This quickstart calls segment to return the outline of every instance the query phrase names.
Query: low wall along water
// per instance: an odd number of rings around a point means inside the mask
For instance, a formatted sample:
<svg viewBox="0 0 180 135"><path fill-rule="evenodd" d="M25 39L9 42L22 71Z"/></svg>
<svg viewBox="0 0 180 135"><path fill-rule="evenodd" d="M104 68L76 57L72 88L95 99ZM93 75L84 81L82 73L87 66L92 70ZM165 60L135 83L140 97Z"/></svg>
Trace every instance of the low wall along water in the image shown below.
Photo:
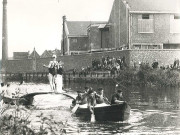
<svg viewBox="0 0 180 135"><path fill-rule="evenodd" d="M135 62L137 64L140 62L147 62L151 65L155 59L158 61L160 66L162 65L164 66L172 64L176 58L180 59L180 50L116 50L118 51L100 52L94 52L92 53L75 55L63 56L58 57L57 60L60 60L64 62L64 70L66 71L77 68L75 69L79 70L83 67L92 66L92 60L95 59L100 59L101 61L102 56L108 57L107 56L116 58L121 57L122 59L123 55L125 57L125 61L128 66L133 66ZM36 59L32 59L14 60L8 60L6 68L6 72L11 73L16 73L35 72L48 72L48 68L43 67L44 64L48 65L49 61L53 58L40 58Z"/></svg>

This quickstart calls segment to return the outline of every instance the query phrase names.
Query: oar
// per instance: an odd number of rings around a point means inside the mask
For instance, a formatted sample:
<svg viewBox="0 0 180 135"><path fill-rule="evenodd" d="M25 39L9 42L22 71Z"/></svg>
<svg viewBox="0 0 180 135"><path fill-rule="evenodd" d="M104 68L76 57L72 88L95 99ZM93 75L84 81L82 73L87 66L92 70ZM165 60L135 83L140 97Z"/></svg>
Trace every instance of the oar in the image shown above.
<svg viewBox="0 0 180 135"><path fill-rule="evenodd" d="M71 109L72 113L75 113L77 110L79 106L79 104L76 104L72 110Z"/></svg>
<svg viewBox="0 0 180 135"><path fill-rule="evenodd" d="M111 104L107 98L105 97L102 98L106 101L107 101L108 104Z"/></svg>
<svg viewBox="0 0 180 135"><path fill-rule="evenodd" d="M72 96L66 93L59 93L66 96L75 100L76 99Z"/></svg>
<svg viewBox="0 0 180 135"><path fill-rule="evenodd" d="M95 120L94 107L94 102L93 105L93 113L91 115L91 122L93 123L97 120Z"/></svg>
<svg viewBox="0 0 180 135"><path fill-rule="evenodd" d="M91 115L91 121L93 124L96 120L95 119L95 115L93 110L93 113Z"/></svg>
<svg viewBox="0 0 180 135"><path fill-rule="evenodd" d="M75 113L77 110L79 106L79 104L76 104L71 111L73 113ZM70 95L66 93L61 93L64 95L73 99L74 100L76 99Z"/></svg>

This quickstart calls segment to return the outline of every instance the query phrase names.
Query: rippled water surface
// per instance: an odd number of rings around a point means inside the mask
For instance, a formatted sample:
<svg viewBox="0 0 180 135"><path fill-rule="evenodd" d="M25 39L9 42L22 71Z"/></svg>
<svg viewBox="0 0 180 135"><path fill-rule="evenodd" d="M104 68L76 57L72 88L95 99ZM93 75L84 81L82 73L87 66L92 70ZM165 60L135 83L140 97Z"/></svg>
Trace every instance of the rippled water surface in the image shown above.
<svg viewBox="0 0 180 135"><path fill-rule="evenodd" d="M120 122L99 122L91 123L88 121L84 121L74 116L71 112L69 107L71 103L72 99L66 96L59 94L55 94L39 95L34 97L34 103L35 108L31 111L30 116L31 121L32 119L32 127L37 128L40 122L39 115L43 114L45 116L51 119L56 122L60 122L62 121L66 123L64 127L68 134L174 134L180 134L180 105L179 100L180 96L180 92L179 88L171 88L158 90L153 88L149 89L133 87L129 88L123 89L123 93L124 97L130 105L132 109L131 110L130 117L128 121ZM114 86L107 85L103 84L85 84L71 83L69 84L65 84L65 88L68 90L68 94L76 97L76 90L83 90L84 86L92 86L95 90L99 87L104 87L105 95L110 99L114 91ZM35 91L49 91L50 89L48 84L23 84L24 91L32 92Z"/></svg>

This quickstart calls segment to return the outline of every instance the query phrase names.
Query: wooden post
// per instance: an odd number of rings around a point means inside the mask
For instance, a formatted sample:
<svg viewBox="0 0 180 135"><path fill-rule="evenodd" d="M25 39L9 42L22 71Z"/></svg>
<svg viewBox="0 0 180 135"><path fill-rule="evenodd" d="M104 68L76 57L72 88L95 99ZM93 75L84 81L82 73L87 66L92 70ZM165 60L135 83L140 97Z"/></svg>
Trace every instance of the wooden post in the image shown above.
<svg viewBox="0 0 180 135"><path fill-rule="evenodd" d="M29 73L29 82L31 79L31 73Z"/></svg>
<svg viewBox="0 0 180 135"><path fill-rule="evenodd" d="M41 73L41 78L43 78L43 73Z"/></svg>
<svg viewBox="0 0 180 135"><path fill-rule="evenodd" d="M31 80L34 80L35 74L34 72L33 74L33 78L32 76L33 79Z"/></svg>
<svg viewBox="0 0 180 135"><path fill-rule="evenodd" d="M26 83L27 81L27 73L25 73L26 79Z"/></svg>
<svg viewBox="0 0 180 135"><path fill-rule="evenodd" d="M68 77L69 83L70 81L70 74L69 72Z"/></svg>

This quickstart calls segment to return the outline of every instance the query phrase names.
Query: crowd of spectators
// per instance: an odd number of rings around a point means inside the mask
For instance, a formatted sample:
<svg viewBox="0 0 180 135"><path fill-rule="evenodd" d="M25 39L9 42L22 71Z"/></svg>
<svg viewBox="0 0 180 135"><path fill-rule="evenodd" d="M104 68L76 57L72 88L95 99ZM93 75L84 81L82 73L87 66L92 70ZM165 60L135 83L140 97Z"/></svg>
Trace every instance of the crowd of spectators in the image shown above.
<svg viewBox="0 0 180 135"><path fill-rule="evenodd" d="M143 63L144 62L139 62L140 67L143 68L147 68L145 69L149 68L154 69L158 69L159 68L164 70L167 69L176 69L174 70L179 69L180 69L179 61L180 60L176 58L173 63L174 64L166 65L167 66L163 65L159 65L159 63L156 58L153 63L151 65L147 62ZM134 68L137 68L137 66L134 62Z"/></svg>
<svg viewBox="0 0 180 135"><path fill-rule="evenodd" d="M92 62L92 70L97 71L97 70L106 71L111 71L111 73L113 73L114 75L114 73L124 69L128 66L127 65L125 61L125 57L123 55L122 59L121 57L115 58L116 57L112 57L106 56L108 57L101 56L103 57L99 60L100 59L93 59Z"/></svg>
<svg viewBox="0 0 180 135"><path fill-rule="evenodd" d="M125 61L125 57L119 57L115 58L115 57L106 56L105 58L103 55L101 59L95 58L92 61L92 66L82 67L80 73L85 75L91 73L89 72L98 71L110 71L111 75L119 73L120 71L125 69L128 68L128 67ZM160 65L157 59L155 59L153 63L144 62L140 62L136 63L134 62L133 68L137 69L141 68L142 69L159 69L159 68L164 70L167 69L180 69L179 61L180 60L176 58L172 63L174 64L163 66L165 65ZM75 68L73 71L73 72L74 76L76 72L77 72Z"/></svg>
<svg viewBox="0 0 180 135"><path fill-rule="evenodd" d="M124 69L127 68L127 65L125 61L125 57L117 57L119 58L111 57L107 56L107 57L102 56L102 58L100 59L94 58L92 61L92 66L90 67L91 66L83 67L81 69L81 73L84 74L88 74L89 72L96 71L110 71L112 75L113 74L118 73L119 71ZM75 74L76 71L74 69L73 73Z"/></svg>

